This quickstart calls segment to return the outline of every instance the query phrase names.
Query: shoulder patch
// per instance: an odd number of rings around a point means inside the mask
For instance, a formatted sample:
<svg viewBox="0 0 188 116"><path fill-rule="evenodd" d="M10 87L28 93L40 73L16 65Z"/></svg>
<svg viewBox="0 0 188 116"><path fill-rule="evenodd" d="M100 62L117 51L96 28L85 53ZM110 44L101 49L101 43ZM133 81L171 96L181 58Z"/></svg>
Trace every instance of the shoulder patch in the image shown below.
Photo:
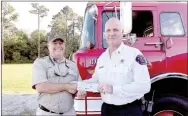
<svg viewBox="0 0 188 116"><path fill-rule="evenodd" d="M144 65L148 64L148 62L146 58L142 55L137 55L136 59L136 63L137 61L140 65Z"/></svg>

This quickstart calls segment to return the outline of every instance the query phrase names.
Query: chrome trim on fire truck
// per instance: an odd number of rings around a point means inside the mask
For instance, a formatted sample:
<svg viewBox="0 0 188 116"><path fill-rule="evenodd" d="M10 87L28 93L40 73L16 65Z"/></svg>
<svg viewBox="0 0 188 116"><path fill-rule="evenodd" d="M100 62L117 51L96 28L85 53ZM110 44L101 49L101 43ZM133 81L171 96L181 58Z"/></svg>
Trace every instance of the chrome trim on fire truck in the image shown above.
<svg viewBox="0 0 188 116"><path fill-rule="evenodd" d="M158 75L156 76L151 79L151 83L153 83L160 80L170 78L179 78L183 79L188 80L188 75L181 73L166 73L164 74Z"/></svg>

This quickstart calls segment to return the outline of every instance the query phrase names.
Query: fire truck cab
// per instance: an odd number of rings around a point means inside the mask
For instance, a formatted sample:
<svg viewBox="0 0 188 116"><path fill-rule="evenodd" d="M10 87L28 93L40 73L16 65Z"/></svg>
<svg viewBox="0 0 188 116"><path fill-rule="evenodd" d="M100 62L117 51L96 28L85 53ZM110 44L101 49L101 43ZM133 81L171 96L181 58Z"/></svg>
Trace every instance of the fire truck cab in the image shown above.
<svg viewBox="0 0 188 116"><path fill-rule="evenodd" d="M131 19L132 27L130 33L125 37L124 42L126 45L134 47L140 50L144 55L147 59L149 63L148 68L150 74L151 82L151 88L150 92L145 95L143 101L143 105L142 107L144 112L147 112L154 116L188 116L188 96L187 92L188 72L188 67L187 32L187 2L132 2L132 15ZM120 2L89 2L86 7L82 31L81 36L80 48L77 52L73 54L73 58L78 68L80 75L83 80L91 78L95 68L98 57L105 51L108 46L105 40L104 31L105 24L109 18L114 17L121 18L120 13ZM85 99L81 99L75 98L75 108L78 115L82 115L95 116L100 115L102 101L98 93L87 92L87 96Z"/></svg>

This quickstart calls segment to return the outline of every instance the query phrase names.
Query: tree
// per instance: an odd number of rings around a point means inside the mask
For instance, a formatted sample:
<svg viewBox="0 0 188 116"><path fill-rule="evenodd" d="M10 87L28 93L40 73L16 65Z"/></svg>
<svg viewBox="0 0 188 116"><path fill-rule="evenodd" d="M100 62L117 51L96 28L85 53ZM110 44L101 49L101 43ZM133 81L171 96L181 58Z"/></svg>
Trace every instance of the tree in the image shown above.
<svg viewBox="0 0 188 116"><path fill-rule="evenodd" d="M40 30L38 34L38 30L34 30L30 35L30 40L29 38L30 42L29 40L30 45L30 49L29 49L30 51L30 55L29 56L32 61L36 59L37 57L37 45L38 41L37 43L38 38L37 35L40 35L40 51L41 49L40 54L41 57L47 55L46 51L47 47L47 39L46 32L44 30Z"/></svg>
<svg viewBox="0 0 188 116"><path fill-rule="evenodd" d="M65 6L61 11L63 14L65 18L66 23L65 21L66 25L66 42L68 37L67 34L68 36L68 27L67 29L68 25L67 23L69 22L67 21L73 19L75 14L74 13L72 9L73 8L71 8L67 6Z"/></svg>
<svg viewBox="0 0 188 116"><path fill-rule="evenodd" d="M48 26L51 27L51 31L50 32L51 36L55 36L62 37L67 41L67 40L69 37L70 36L74 36L75 32L76 32L75 30L80 33L81 31L81 29L83 21L83 17L82 17L77 14L73 12L72 8L71 8L67 6L65 6L62 10L55 15L53 17L51 23L52 24Z"/></svg>
<svg viewBox="0 0 188 116"><path fill-rule="evenodd" d="M6 2L2 2L2 63L4 63L4 39L7 38L11 37L12 34L16 31L17 31L17 29L14 25L13 22L17 21L18 15L19 17L19 14L14 12L15 10L10 4Z"/></svg>
<svg viewBox="0 0 188 116"><path fill-rule="evenodd" d="M17 31L11 35L11 37L5 39L4 41L4 45L5 49L4 48L5 54L5 63L28 63L29 61L29 52L28 52L30 48L28 45L28 37L27 33L23 32L25 31L19 30Z"/></svg>
<svg viewBox="0 0 188 116"><path fill-rule="evenodd" d="M78 50L79 46L79 35L81 31L83 21L83 17L80 16L73 11L73 9L67 6L64 7L64 8L55 15L53 17L51 23L52 24L48 26L52 28L51 29L50 33L46 34L49 36L56 37L60 37L64 39L65 39L66 43L66 48L65 57L68 58L74 52Z"/></svg>
<svg viewBox="0 0 188 116"><path fill-rule="evenodd" d="M31 4L33 8L33 10L28 11L33 14L37 14L38 16L38 57L40 57L40 33L39 35L40 27L40 18L42 18L46 16L47 16L47 12L50 10L48 9L44 6L42 5L37 4L39 3L31 3Z"/></svg>
<svg viewBox="0 0 188 116"><path fill-rule="evenodd" d="M12 34L13 35L9 38L6 38L5 41L4 45L5 47L5 63L30 63L34 61L37 57L38 53L37 52L37 47L38 41L37 43L38 37L38 30L34 30L31 34L29 39L28 34L21 30L19 30ZM43 56L46 56L47 54L47 49L46 32L44 30L40 30L40 34L39 32L40 37L40 41L41 47L40 45L41 54L39 55Z"/></svg>

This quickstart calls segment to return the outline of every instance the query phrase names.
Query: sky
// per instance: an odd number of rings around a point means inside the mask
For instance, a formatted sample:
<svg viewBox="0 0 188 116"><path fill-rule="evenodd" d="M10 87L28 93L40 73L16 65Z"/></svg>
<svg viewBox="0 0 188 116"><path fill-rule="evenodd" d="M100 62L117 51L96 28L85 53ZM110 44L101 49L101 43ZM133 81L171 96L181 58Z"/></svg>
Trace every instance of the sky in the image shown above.
<svg viewBox="0 0 188 116"><path fill-rule="evenodd" d="M29 9L30 11L32 8L31 3L33 2L8 2L15 8L15 12L19 13L19 17L16 23L15 23L18 29L22 29L23 30L29 34L33 31L33 30L38 29L38 19L37 15L29 13ZM50 23L53 15L57 14L63 7L67 5L68 6L72 8L74 12L78 13L80 16L84 16L84 11L86 7L87 2L39 2L38 1L39 5L43 5L47 8L49 9L48 15L45 17L41 19L40 28L40 29L45 30L48 32L50 31L50 27L49 29L48 26Z"/></svg>

